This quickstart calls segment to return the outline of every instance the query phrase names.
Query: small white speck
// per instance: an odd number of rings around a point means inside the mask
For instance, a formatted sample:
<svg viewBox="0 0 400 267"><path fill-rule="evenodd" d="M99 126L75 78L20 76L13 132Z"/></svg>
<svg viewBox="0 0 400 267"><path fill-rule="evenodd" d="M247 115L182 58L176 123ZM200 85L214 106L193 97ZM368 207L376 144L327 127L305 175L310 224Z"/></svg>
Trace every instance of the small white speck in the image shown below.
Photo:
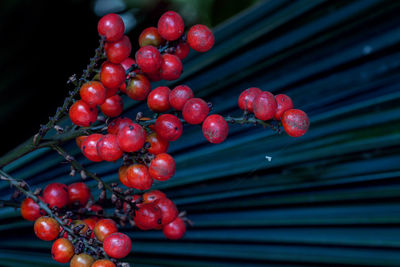
<svg viewBox="0 0 400 267"><path fill-rule="evenodd" d="M265 157L270 163L272 159L272 157L268 156Z"/></svg>

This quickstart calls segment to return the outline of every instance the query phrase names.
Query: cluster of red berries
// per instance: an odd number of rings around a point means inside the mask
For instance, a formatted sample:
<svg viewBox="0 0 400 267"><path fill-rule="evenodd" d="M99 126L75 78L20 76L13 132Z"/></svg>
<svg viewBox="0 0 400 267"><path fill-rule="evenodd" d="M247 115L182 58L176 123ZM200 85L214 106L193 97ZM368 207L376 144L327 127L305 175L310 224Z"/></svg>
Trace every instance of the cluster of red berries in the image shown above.
<svg viewBox="0 0 400 267"><path fill-rule="evenodd" d="M260 88L252 87L243 91L240 95L238 101L239 107L246 112L253 113L257 119L265 121L274 119L281 122L284 129L287 134L292 137L299 137L305 134L309 127L309 119L307 115L303 110L295 109L291 98L284 94L279 94L275 96L271 93L267 91L262 91Z"/></svg>

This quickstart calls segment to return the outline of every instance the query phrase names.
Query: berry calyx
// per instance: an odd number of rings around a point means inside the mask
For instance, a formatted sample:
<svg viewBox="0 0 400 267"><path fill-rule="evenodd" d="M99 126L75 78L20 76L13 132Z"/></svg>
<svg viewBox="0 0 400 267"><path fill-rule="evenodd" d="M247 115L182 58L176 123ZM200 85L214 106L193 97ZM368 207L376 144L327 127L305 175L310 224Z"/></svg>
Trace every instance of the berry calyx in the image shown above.
<svg viewBox="0 0 400 267"><path fill-rule="evenodd" d="M81 86L80 91L80 95L83 101L85 101L89 106L94 107L97 105L99 105L103 104L106 98L106 89L100 82L94 81L90 81L92 82L87 82Z"/></svg>
<svg viewBox="0 0 400 267"><path fill-rule="evenodd" d="M84 140L81 146L81 150L85 157L91 161L95 162L99 162L103 160L102 159L99 154L97 150L97 144L98 140L102 138L104 136L100 134L91 134Z"/></svg>
<svg viewBox="0 0 400 267"><path fill-rule="evenodd" d="M202 132L205 137L209 142L214 144L218 144L224 141L228 135L229 129L228 125L226 121L222 116L217 114L213 114L213 115L208 116L203 123L202 128Z"/></svg>
<svg viewBox="0 0 400 267"><path fill-rule="evenodd" d="M78 182L72 184L68 186L68 192L70 203L77 203L82 207L86 206L91 196L91 194L90 190L86 185L86 184L82 182Z"/></svg>
<svg viewBox="0 0 400 267"><path fill-rule="evenodd" d="M215 41L214 36L212 32L208 27L204 25L198 24L199 25L195 25L190 28L187 34L187 41L190 47L196 51L201 52L205 52L209 50L213 47Z"/></svg>
<svg viewBox="0 0 400 267"><path fill-rule="evenodd" d="M168 151L169 143L169 142L161 138L155 132L153 133L152 133L146 137L146 142L149 142L150 144L150 148L149 146L148 151L150 154L157 155L162 153L166 153Z"/></svg>
<svg viewBox="0 0 400 267"><path fill-rule="evenodd" d="M30 221L34 221L43 215L44 215L39 206L34 200L30 198L26 198L21 204L20 211L23 218Z"/></svg>
<svg viewBox="0 0 400 267"><path fill-rule="evenodd" d="M126 235L122 233L117 232L110 235L106 237L103 243L103 247L106 254L111 257L119 259L125 257L130 253L132 244L131 243L131 239Z"/></svg>
<svg viewBox="0 0 400 267"><path fill-rule="evenodd" d="M168 224L163 227L163 233L168 239L175 240L181 239L184 235L186 231L186 227L184 221L180 218L178 216L175 220Z"/></svg>
<svg viewBox="0 0 400 267"><path fill-rule="evenodd" d="M157 112L164 112L169 110L170 108L169 99L169 95L171 91L168 87L164 86L156 87L153 91L152 90L148 96L147 101L148 106L152 111Z"/></svg>
<svg viewBox="0 0 400 267"><path fill-rule="evenodd" d="M160 116L156 119L155 126L155 130L160 137L168 141L174 141L178 139L181 135L183 130L183 127L181 121L176 116L169 114L164 114Z"/></svg>
<svg viewBox="0 0 400 267"><path fill-rule="evenodd" d="M272 93L265 91L260 93L255 97L255 98L253 102L253 111L256 117L257 118L264 121L272 119L276 113L277 105L276 101Z"/></svg>
<svg viewBox="0 0 400 267"><path fill-rule="evenodd" d="M293 109L294 107L293 103L290 97L284 94L280 94L275 96L275 99L277 103L277 108L274 117L277 120L281 120L281 116L282 116L284 112L290 109Z"/></svg>
<svg viewBox="0 0 400 267"><path fill-rule="evenodd" d="M156 27L149 27L145 29L144 29L140 35L139 38L139 46L141 47L149 45L156 47L158 47L164 43L165 41L159 33Z"/></svg>
<svg viewBox="0 0 400 267"><path fill-rule="evenodd" d="M98 111L96 107L92 107L84 101L82 100L77 100L71 107L69 111L69 116L72 122L73 123L78 126L87 127L89 126L97 120Z"/></svg>
<svg viewBox="0 0 400 267"><path fill-rule="evenodd" d="M35 221L34 227L34 231L37 237L45 241L50 241L55 239L58 237L60 230L60 226L56 220L52 218L46 216L42 216Z"/></svg>
<svg viewBox="0 0 400 267"><path fill-rule="evenodd" d="M102 242L104 241L106 237L112 234L117 232L118 230L116 223L113 220L109 219L100 219L96 224L94 228L94 233L97 239Z"/></svg>
<svg viewBox="0 0 400 267"><path fill-rule="evenodd" d="M132 99L136 101L140 101L145 100L148 95L149 94L151 89L151 85L148 79L144 75L140 74L136 74L134 78L133 76L129 81L126 88L126 94Z"/></svg>
<svg viewBox="0 0 400 267"><path fill-rule="evenodd" d="M103 114L110 117L116 117L120 115L122 113L123 109L123 102L122 98L118 95L114 95L106 99L104 103L100 106L100 108Z"/></svg>
<svg viewBox="0 0 400 267"><path fill-rule="evenodd" d="M145 130L138 124L134 123L130 125L127 125L119 131L119 132L117 136L118 140L118 143L121 149L125 152L135 152L141 149L143 146L145 142L146 138L146 134Z"/></svg>
<svg viewBox="0 0 400 267"><path fill-rule="evenodd" d="M129 186L129 187L134 188L140 190L146 190L150 189L153 183L153 180L150 175L148 169L145 165L139 164L133 164L128 167L126 171L127 178Z"/></svg>
<svg viewBox="0 0 400 267"><path fill-rule="evenodd" d="M166 153L162 153L162 154L155 155L157 156L151 161L149 168L149 173L151 177L157 180L161 181L165 181L171 178L175 173L175 162L173 158L173 157Z"/></svg>
<svg viewBox="0 0 400 267"><path fill-rule="evenodd" d="M59 238L53 243L51 251L52 257L55 261L62 263L65 263L69 262L74 255L74 247L70 241L68 239L64 238Z"/></svg>
<svg viewBox="0 0 400 267"><path fill-rule="evenodd" d="M131 43L129 39L125 34L122 38L117 41L113 42L107 42L105 45L105 52L107 57L110 62L115 63L120 63L129 57L132 48Z"/></svg>
<svg viewBox="0 0 400 267"><path fill-rule="evenodd" d="M60 209L66 206L69 202L68 188L65 184L57 183L52 183L48 185L47 185L43 192L43 198L44 202L48 204L50 208L56 207Z"/></svg>
<svg viewBox="0 0 400 267"><path fill-rule="evenodd" d="M245 111L246 110L249 112L253 112L253 104L254 100L258 94L262 92L262 90L258 88L254 87L252 87L243 91L240 95L238 101L239 108Z"/></svg>
<svg viewBox="0 0 400 267"><path fill-rule="evenodd" d="M119 146L117 136L112 134L107 134L98 140L97 144L97 148L98 154L103 160L108 161L115 161L122 157L123 152Z"/></svg>
<svg viewBox="0 0 400 267"><path fill-rule="evenodd" d="M105 37L107 41L112 42L119 41L117 40L121 39L125 30L125 26L123 21L121 17L119 15L111 13L104 16L99 20L98 25L98 32L100 36L104 36Z"/></svg>
<svg viewBox="0 0 400 267"><path fill-rule="evenodd" d="M158 49L153 46L147 45L148 46L141 47L136 53L135 57L137 65L138 65L142 72L147 73L153 73L157 72L160 68L161 67L162 59L161 55L158 50Z"/></svg>
<svg viewBox="0 0 400 267"><path fill-rule="evenodd" d="M182 110L182 115L186 122L190 124L199 124L203 122L203 121L207 116L209 112L209 108L207 103L203 100L199 98L190 98L185 104Z"/></svg>
<svg viewBox="0 0 400 267"><path fill-rule="evenodd" d="M139 229L144 230L154 229L159 227L160 225L161 227L161 219L162 213L160 208L154 203L150 203L148 204L143 204L137 211L136 209L134 220Z"/></svg>
<svg viewBox="0 0 400 267"><path fill-rule="evenodd" d="M165 39L169 41L172 41L177 39L183 34L184 30L184 24L183 20L179 14L173 11L168 11L163 14L160 18L158 22L158 30L161 36Z"/></svg>
<svg viewBox="0 0 400 267"><path fill-rule="evenodd" d="M114 90L111 92L116 92L121 85L125 82L125 71L123 67L119 64L115 64L111 62L107 61L102 64L100 72L100 80L103 85L109 90ZM110 96L110 94L107 95Z"/></svg>
<svg viewBox="0 0 400 267"><path fill-rule="evenodd" d="M281 119L282 121L282 125L285 131L289 136L294 137L299 137L303 135L307 132L310 123L307 115L304 111L297 109L290 109L286 111L282 115Z"/></svg>
<svg viewBox="0 0 400 267"><path fill-rule="evenodd" d="M181 60L176 55L168 54L163 54L162 57L162 61L160 69L160 75L161 79L162 79L170 81L175 80L179 78L182 72L183 68Z"/></svg>
<svg viewBox="0 0 400 267"><path fill-rule="evenodd" d="M194 97L194 94L190 87L189 87L185 85L178 85L170 92L169 97L169 102L172 107L177 110L180 111L182 110L186 102L190 99Z"/></svg>
<svg viewBox="0 0 400 267"><path fill-rule="evenodd" d="M93 257L87 254L81 253L83 254L77 254L73 256L70 263L70 267L91 267L94 261Z"/></svg>

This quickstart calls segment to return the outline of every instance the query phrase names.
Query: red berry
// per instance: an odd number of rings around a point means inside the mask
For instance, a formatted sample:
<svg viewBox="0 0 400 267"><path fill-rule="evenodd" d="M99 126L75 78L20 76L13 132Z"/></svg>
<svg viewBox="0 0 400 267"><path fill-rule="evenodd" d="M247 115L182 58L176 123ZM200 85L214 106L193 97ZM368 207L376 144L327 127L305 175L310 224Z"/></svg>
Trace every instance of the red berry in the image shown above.
<svg viewBox="0 0 400 267"><path fill-rule="evenodd" d="M207 103L203 100L199 98L190 98L185 104L182 110L182 115L186 122L190 124L198 124L202 123L207 116L209 112L209 108Z"/></svg>
<svg viewBox="0 0 400 267"><path fill-rule="evenodd" d="M112 262L109 260L104 259L100 259L96 261L90 266L93 267L115 267L116 265Z"/></svg>
<svg viewBox="0 0 400 267"><path fill-rule="evenodd" d="M181 60L185 59L188 55L190 51L190 47L188 43L186 42L179 42L175 49L175 52L173 54L175 55Z"/></svg>
<svg viewBox="0 0 400 267"><path fill-rule="evenodd" d="M160 72L159 70L153 73L146 73L146 75L150 81L156 82L161 80Z"/></svg>
<svg viewBox="0 0 400 267"><path fill-rule="evenodd" d="M65 207L69 202L68 188L65 184L57 183L52 183L48 185L47 185L43 192L43 198L45 203L49 204L50 208L56 207L60 209L61 208Z"/></svg>
<svg viewBox="0 0 400 267"><path fill-rule="evenodd" d="M92 107L103 104L106 98L106 89L101 83L96 81L91 81L93 82L88 82L82 85L80 89L80 95L82 99L83 100Z"/></svg>
<svg viewBox="0 0 400 267"><path fill-rule="evenodd" d="M121 129L128 125L133 125L134 123L131 119L124 117L125 118L119 117L111 121L111 122L108 126L108 130L107 128L108 133L117 135Z"/></svg>
<svg viewBox="0 0 400 267"><path fill-rule="evenodd" d="M277 120L281 120L281 117L286 110L293 109L294 106L292 101L290 97L284 94L280 94L275 96L275 99L277 103L277 108L274 117Z"/></svg>
<svg viewBox="0 0 400 267"><path fill-rule="evenodd" d="M156 155L156 156L151 162L149 168L149 173L151 177L155 179L160 181L164 181L170 179L175 173L175 162L173 158L173 157L168 154L164 153Z"/></svg>
<svg viewBox="0 0 400 267"><path fill-rule="evenodd" d="M97 144L98 140L102 138L104 136L100 134L90 134L83 142L81 148L81 150L85 157L91 161L98 162L102 161L102 159L99 155L97 149Z"/></svg>
<svg viewBox="0 0 400 267"><path fill-rule="evenodd" d="M142 199L143 197L143 203L151 203L156 202L156 201L161 199L166 198L166 195L162 192L158 190L154 190L149 192L144 193Z"/></svg>
<svg viewBox="0 0 400 267"><path fill-rule="evenodd" d="M256 117L257 118L264 121L272 119L274 116L277 108L277 104L275 99L272 93L265 91L260 93L255 97L255 98L253 102L253 111Z"/></svg>
<svg viewBox="0 0 400 267"><path fill-rule="evenodd" d="M140 74L136 74L134 78L133 76L129 81L126 89L126 93L130 98L134 100L139 101L145 100L149 93L151 89L151 85L148 79L144 75Z"/></svg>
<svg viewBox="0 0 400 267"><path fill-rule="evenodd" d="M127 174L128 166L123 165L123 166L120 167L118 173L119 179L124 186L125 184L125 186L130 188L132 187L129 182Z"/></svg>
<svg viewBox="0 0 400 267"><path fill-rule="evenodd" d="M156 72L160 69L162 61L162 57L157 48L148 45L148 46L141 47L136 53L136 57L135 55L137 65L138 65L142 72L147 73L152 73Z"/></svg>
<svg viewBox="0 0 400 267"><path fill-rule="evenodd" d="M39 205L32 199L30 198L26 198L21 204L20 210L21 208L21 214L23 218L30 221L34 221L43 215L44 215L44 211L40 209Z"/></svg>
<svg viewBox="0 0 400 267"><path fill-rule="evenodd" d="M160 116L156 119L155 126L155 130L160 137L168 141L174 141L178 139L181 135L183 130L183 127L181 122L176 116L169 114L164 114Z"/></svg>
<svg viewBox="0 0 400 267"><path fill-rule="evenodd" d="M95 205L97 204L91 206L90 205L89 210L96 213L100 213L103 212L103 208L99 205Z"/></svg>
<svg viewBox="0 0 400 267"><path fill-rule="evenodd" d="M258 88L254 87L252 87L243 91L240 95L238 100L238 104L240 108L240 109L250 111L248 112L253 112L253 104L254 100L258 94L262 92L262 90Z"/></svg>
<svg viewBox="0 0 400 267"><path fill-rule="evenodd" d="M229 130L228 124L227 123L225 119L221 116L217 114L213 114L213 115L208 116L203 123L202 128L203 134L207 140L211 143L216 144L223 142L226 138L228 134Z"/></svg>
<svg viewBox="0 0 400 267"><path fill-rule="evenodd" d="M163 54L162 57L162 61L160 69L160 75L161 79L168 80L170 81L175 80L179 78L182 72L183 67L181 61L177 56L169 54Z"/></svg>
<svg viewBox="0 0 400 267"><path fill-rule="evenodd" d="M122 38L117 41L113 42L107 42L105 45L105 52L107 57L110 62L115 63L120 63L129 57L132 48L131 43L129 39L125 34Z"/></svg>
<svg viewBox="0 0 400 267"><path fill-rule="evenodd" d="M195 25L190 28L187 34L187 41L191 48L199 52L205 52L211 49L214 44L214 36L212 32L208 27L204 25L198 24L199 25Z"/></svg>
<svg viewBox="0 0 400 267"><path fill-rule="evenodd" d="M106 237L103 243L103 247L106 254L111 257L114 258L120 259L125 257L130 253L132 244L131 245L131 240L126 234L116 232Z"/></svg>
<svg viewBox="0 0 400 267"><path fill-rule="evenodd" d="M138 124L134 123L126 126L120 130L117 137L120 148L125 152L135 152L141 149L143 146L145 142L146 138L146 134L145 130Z"/></svg>
<svg viewBox="0 0 400 267"><path fill-rule="evenodd" d="M81 207L85 207L88 202L91 196L91 194L90 190L86 185L86 184L82 182L78 182L72 184L68 186L68 192L70 203L74 203L78 202Z"/></svg>
<svg viewBox="0 0 400 267"><path fill-rule="evenodd" d="M76 143L79 148L81 148L82 144L86 138L89 136L84 135L83 136L79 136L75 138Z"/></svg>
<svg viewBox="0 0 400 267"><path fill-rule="evenodd" d="M88 227L92 232L91 236L89 237L94 238L94 229L97 222L98 221L97 217L89 217L91 218L87 218L82 221L88 226Z"/></svg>
<svg viewBox="0 0 400 267"><path fill-rule="evenodd" d="M186 231L186 227L184 222L181 218L177 217L175 220L168 224L163 227L163 232L164 234L168 239L175 240L181 239L184 235Z"/></svg>
<svg viewBox="0 0 400 267"><path fill-rule="evenodd" d="M89 126L97 120L98 111L96 107L92 107L84 101L82 100L77 100L71 107L69 111L69 116L72 122L76 125L84 127L88 127Z"/></svg>
<svg viewBox="0 0 400 267"><path fill-rule="evenodd" d="M169 98L169 94L171 91L168 87L164 86L160 86L151 91L147 99L147 102L148 106L152 111L157 112L164 112L169 110L170 109Z"/></svg>
<svg viewBox="0 0 400 267"><path fill-rule="evenodd" d="M134 220L139 229L144 230L154 229L159 227L161 224L161 219L162 213L160 208L154 203L151 203L147 204L143 204L137 211L136 209Z"/></svg>
<svg viewBox="0 0 400 267"><path fill-rule="evenodd" d="M56 220L52 218L44 216L39 218L35 221L34 227L34 231L37 237L45 241L50 241L55 239L58 237L60 230L60 226Z"/></svg>
<svg viewBox="0 0 400 267"><path fill-rule="evenodd" d="M102 64L100 72L100 80L103 85L109 90L113 90L110 92L113 92L119 88L125 81L125 71L123 67L119 64L115 64L107 61ZM112 94L111 93L107 93L108 95Z"/></svg>
<svg viewBox="0 0 400 267"><path fill-rule="evenodd" d="M146 141L150 143L150 148L148 148L148 152L151 154L155 155L168 152L169 142L161 138L156 134L158 133L151 133L151 134L147 136Z"/></svg>
<svg viewBox="0 0 400 267"><path fill-rule="evenodd" d="M99 20L98 25L98 31L99 35L104 36L105 36L107 41L112 42L119 41L117 40L121 39L125 30L125 26L123 21L121 17L119 15L111 13L104 16Z"/></svg>
<svg viewBox="0 0 400 267"><path fill-rule="evenodd" d="M170 199L166 198L163 198L154 203L161 209L162 215L161 217L162 221L162 225L164 225L168 224L176 219L178 215L178 210L176 206Z"/></svg>
<svg viewBox="0 0 400 267"><path fill-rule="evenodd" d="M106 91L106 99L111 97L117 94L118 93L118 89L120 88L116 88L112 89L108 88Z"/></svg>
<svg viewBox="0 0 400 267"><path fill-rule="evenodd" d="M290 109L286 111L282 115L281 119L282 121L282 125L287 134L292 137L299 137L303 135L307 132L310 123L307 115L304 111L297 109Z"/></svg>
<svg viewBox="0 0 400 267"><path fill-rule="evenodd" d="M116 117L120 115L122 113L123 109L123 102L122 98L118 95L114 95L114 96L107 98L104 103L100 106L100 108L104 115L111 117Z"/></svg>
<svg viewBox="0 0 400 267"><path fill-rule="evenodd" d="M130 186L128 187L134 188L140 190L146 190L150 189L153 183L153 179L150 176L148 169L145 165L139 164L133 164L128 167L126 171L127 179Z"/></svg>
<svg viewBox="0 0 400 267"><path fill-rule="evenodd" d="M53 243L51 253L54 260L61 263L65 263L69 262L74 255L74 247L71 242L67 239L63 238L59 238Z"/></svg>
<svg viewBox="0 0 400 267"><path fill-rule="evenodd" d="M96 224L94 228L94 231L95 235L100 242L103 242L106 237L118 231L117 225L113 220L109 219L100 219Z"/></svg>
<svg viewBox="0 0 400 267"><path fill-rule="evenodd" d="M188 100L194 97L194 94L190 87L189 87L185 85L178 85L170 92L169 97L169 102L172 107L177 110L181 111Z"/></svg>
<svg viewBox="0 0 400 267"><path fill-rule="evenodd" d="M149 45L156 47L158 47L164 43L165 41L161 36L158 31L157 28L153 27L149 27L145 29L144 29L140 35L139 38L139 46L141 47Z"/></svg>
<svg viewBox="0 0 400 267"><path fill-rule="evenodd" d="M120 63L122 67L123 67L126 72L131 66L136 64L136 61L130 57L128 57ZM134 71L136 72L137 71L138 73L138 70Z"/></svg>
<svg viewBox="0 0 400 267"><path fill-rule="evenodd" d="M119 146L117 136L112 134L107 134L98 140L97 144L97 148L98 154L103 160L108 161L115 161L122 157L123 152Z"/></svg>
<svg viewBox="0 0 400 267"><path fill-rule="evenodd" d="M169 41L172 41L177 39L183 34L184 30L184 24L183 20L179 14L173 11L168 11L163 14L160 18L158 22L158 30L161 36L165 39Z"/></svg>
<svg viewBox="0 0 400 267"><path fill-rule="evenodd" d="M87 254L83 254L77 254L73 256L70 263L70 267L91 267L94 261L93 257Z"/></svg>

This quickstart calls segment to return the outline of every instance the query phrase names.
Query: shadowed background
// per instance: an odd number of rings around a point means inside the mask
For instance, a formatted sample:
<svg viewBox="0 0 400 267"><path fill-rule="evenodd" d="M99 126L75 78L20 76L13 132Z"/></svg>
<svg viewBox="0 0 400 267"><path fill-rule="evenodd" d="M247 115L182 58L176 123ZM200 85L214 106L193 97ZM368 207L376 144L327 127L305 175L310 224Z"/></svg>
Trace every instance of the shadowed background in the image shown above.
<svg viewBox="0 0 400 267"><path fill-rule="evenodd" d="M155 83L152 87L162 84L172 87L184 83L192 87L196 95L214 103L213 113L238 115L237 98L241 91L253 85L275 93L284 93L292 97L296 106L310 114L311 130L303 137L294 139L284 135L275 135L267 128L231 125L228 140L220 145L207 144L199 126L186 126L182 138L171 144L169 152L176 158L177 173L170 181L156 184L196 223L181 241L168 241L159 232L122 229L133 238L133 252L127 259L139 266L244 266L400 266L400 185L399 181L400 121L400 56L399 52L400 32L400 2L364 0L356 1L217 1L113 1L113 8L107 11L107 1L66 1L64 9L55 11L50 1L4 1L0 10L2 45L0 56L1 126L4 143L1 147L2 154L33 135L62 102L67 90L65 83L69 76L83 69L97 44L96 26L99 16L110 11L119 12L131 26L129 33L132 43L136 46L136 37L144 27L155 25L159 16L167 9L179 11L188 25L200 22L214 27L216 43L212 50L204 54L192 52L184 62L184 72L180 80L173 83ZM2 208L0 214L0 266L56 266L50 255L51 244L34 238L32 223L21 220L18 209ZM35 187L42 187L55 180L69 184L79 179L68 176L69 168L54 152L42 149L3 168L16 177L25 179ZM93 164L82 158L76 144L72 142L63 146L86 166L109 182L117 180L116 170L121 162ZM125 98L125 115L133 118L138 111L148 112L146 105ZM1 199L8 199L11 192L3 181L0 185ZM87 184L94 188L96 184L91 181ZM269 163L266 156L273 157Z"/></svg>

